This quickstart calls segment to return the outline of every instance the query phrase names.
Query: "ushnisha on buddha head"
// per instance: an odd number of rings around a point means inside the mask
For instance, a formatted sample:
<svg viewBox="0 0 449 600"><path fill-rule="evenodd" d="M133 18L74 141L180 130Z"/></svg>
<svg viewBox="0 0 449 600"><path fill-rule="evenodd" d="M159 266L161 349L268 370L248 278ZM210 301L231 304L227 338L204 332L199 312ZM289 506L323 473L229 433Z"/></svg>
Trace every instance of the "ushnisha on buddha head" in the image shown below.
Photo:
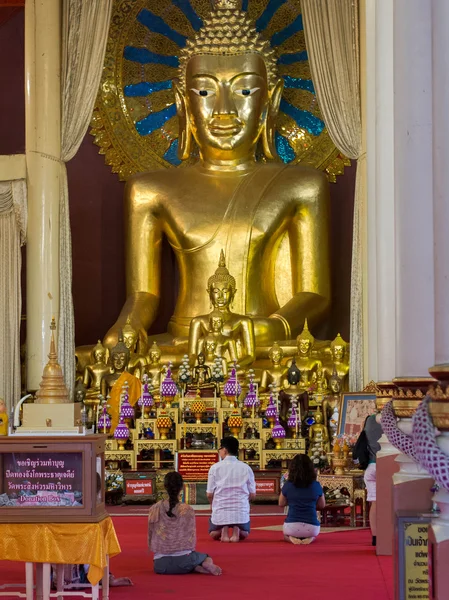
<svg viewBox="0 0 449 600"><path fill-rule="evenodd" d="M266 158L276 158L277 154L274 145L274 128L283 89L283 81L277 75L275 54L268 41L262 39L246 12L240 10L240 2L229 0L216 0L214 9L194 37L188 41L180 56L179 79L173 82L180 128L179 156L183 159L189 158L191 152L192 138L196 141L203 161L238 164L254 157L256 146L260 138Z"/></svg>

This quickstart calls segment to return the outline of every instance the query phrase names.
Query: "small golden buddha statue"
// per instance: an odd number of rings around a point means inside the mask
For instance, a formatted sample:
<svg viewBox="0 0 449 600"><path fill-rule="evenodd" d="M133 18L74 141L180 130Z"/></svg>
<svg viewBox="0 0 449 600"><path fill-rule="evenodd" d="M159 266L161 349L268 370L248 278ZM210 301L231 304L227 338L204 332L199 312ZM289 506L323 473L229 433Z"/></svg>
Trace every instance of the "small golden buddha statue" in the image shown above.
<svg viewBox="0 0 449 600"><path fill-rule="evenodd" d="M101 395L106 398L116 382L127 369L130 356L130 350L124 343L122 334L120 333L118 342L110 352L110 372L106 374L102 377L100 389L101 389Z"/></svg>
<svg viewBox="0 0 449 600"><path fill-rule="evenodd" d="M230 308L236 293L236 280L229 272L226 266L223 250L221 250L219 264L214 274L208 280L207 289L213 309L212 313L192 318L189 334L189 356L192 357L192 353L199 345L200 339L210 334L209 327L210 322L214 323L214 317L221 317L223 325L223 335L234 341L240 367L248 366L255 360L255 353L254 328L251 318L232 312Z"/></svg>
<svg viewBox="0 0 449 600"><path fill-rule="evenodd" d="M303 331L297 336L297 346L298 352L295 358L298 367L301 373L301 385L307 390L314 382L314 378L313 376L319 366L321 366L321 361L313 355L313 350L315 339L309 330L307 318L305 321Z"/></svg>
<svg viewBox="0 0 449 600"><path fill-rule="evenodd" d="M265 405L269 398L269 385L275 386L275 389L282 390L286 381L288 371L288 367L282 365L282 360L284 356L284 352L277 341L273 345L269 350L268 355L271 361L271 367L262 372L259 390L260 394L259 394L262 404L262 408L265 408Z"/></svg>
<svg viewBox="0 0 449 600"><path fill-rule="evenodd" d="M308 315L313 323L322 322L330 304L329 242L329 187L325 174L309 167L298 165L285 165L276 160L275 125L283 89L283 80L278 74L274 51L258 32L245 11L229 8L221 0L199 30L188 40L179 58L179 80L173 82L178 115L180 159L188 160L196 147L199 151L199 163L185 168L155 171L134 176L128 180L125 192L126 230L126 272L128 297L117 321L104 339L108 347L113 346L128 317L135 328L145 339L162 298L161 277L161 244L164 234L174 251L179 269L179 291L174 313L168 326L167 341L188 336L191 320L198 315L207 315L208 299L201 294L221 248L225 248L228 261L238 269L236 276L239 295L234 298L234 290L220 286L212 295L230 333L250 337L241 317L233 322L225 310L232 294L236 313L253 319L256 344L247 338L242 350L249 364L253 358L255 346L269 346L276 340L292 339ZM276 264L282 255L278 252L283 243L288 257L282 277L276 276ZM257 163L254 155L259 145L268 160ZM190 347L189 356L196 357L197 347ZM278 302L280 285L285 299ZM195 331L195 343L201 332Z"/></svg>
<svg viewBox="0 0 449 600"><path fill-rule="evenodd" d="M330 344L330 360L326 361L325 365L325 369L329 377L330 377L335 369L338 376L341 382L341 389L344 390L348 388L349 358L347 348L348 344L344 341L340 334L338 334Z"/></svg>
<svg viewBox="0 0 449 600"><path fill-rule="evenodd" d="M223 376L226 377L228 372L228 364L226 360L220 353L219 343L216 337L209 335L204 338L204 342L205 364L213 370L217 365L217 359L219 359L219 363Z"/></svg>
<svg viewBox="0 0 449 600"><path fill-rule="evenodd" d="M123 329L123 342L130 352L130 356L127 370L138 378L140 379L146 366L146 361L144 355L137 353L138 339L137 331L131 326L129 317Z"/></svg>
<svg viewBox="0 0 449 600"><path fill-rule="evenodd" d="M199 388L203 387L205 384L209 384L211 379L211 368L205 364L205 355L201 352L197 357L197 364L193 367L192 380L194 387Z"/></svg>
<svg viewBox="0 0 449 600"><path fill-rule="evenodd" d="M309 449L308 454L312 457L317 451L329 452L330 450L329 437L327 428L323 422L323 413L319 410L314 413L315 423L309 427Z"/></svg>
<svg viewBox="0 0 449 600"><path fill-rule="evenodd" d="M151 380L151 384L153 391L157 394L159 393L162 375L164 373L165 367L161 362L162 352L158 345L156 341L154 341L149 351L146 364L144 368L144 373L148 375Z"/></svg>
<svg viewBox="0 0 449 600"><path fill-rule="evenodd" d="M110 367L106 361L106 349L99 339L97 344L92 351L92 356L93 364L87 365L84 371L83 382L86 391L85 394L85 399L88 401L98 401L98 396L100 393L101 380L106 374L110 372Z"/></svg>
<svg viewBox="0 0 449 600"><path fill-rule="evenodd" d="M341 381L337 374L336 370L335 368L329 380L329 388L328 393L325 397L323 403L323 410L324 422L329 432L331 441L334 438L337 432L340 415L341 395Z"/></svg>
<svg viewBox="0 0 449 600"><path fill-rule="evenodd" d="M237 361L237 346L235 340L231 337L225 336L223 332L224 322L223 317L219 314L212 314L209 320L209 330L206 337L201 337L198 342L198 354L201 352L205 352L205 346L208 340L215 339L215 355L217 356L226 358L227 362L231 364Z"/></svg>

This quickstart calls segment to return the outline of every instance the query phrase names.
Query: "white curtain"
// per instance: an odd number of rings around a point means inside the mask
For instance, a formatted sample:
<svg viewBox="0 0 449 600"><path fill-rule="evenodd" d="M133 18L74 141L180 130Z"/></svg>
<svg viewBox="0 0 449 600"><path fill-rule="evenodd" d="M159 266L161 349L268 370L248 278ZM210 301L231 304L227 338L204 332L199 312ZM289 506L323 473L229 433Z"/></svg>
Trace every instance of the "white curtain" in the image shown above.
<svg viewBox="0 0 449 600"><path fill-rule="evenodd" d="M26 190L26 184L24 180L0 182L0 398L5 400L8 412L21 396L20 339L20 325L22 300L21 295L21 246L26 242L27 213Z"/></svg>
<svg viewBox="0 0 449 600"><path fill-rule="evenodd" d="M61 90L62 98L61 152L61 167L60 232L60 314L58 348L59 360L63 368L66 385L72 398L75 378L75 341L73 304L71 288L72 278L72 258L67 173L65 163L72 159L76 154L89 126L100 82L104 60L113 0L63 0L62 78Z"/></svg>
<svg viewBox="0 0 449 600"><path fill-rule="evenodd" d="M362 261L362 213L364 198L364 183L365 155L363 151L360 97L359 12L359 0L301 0L305 37L312 77L321 111L330 136L337 148L346 156L358 161L355 192L353 231L353 248L351 278L350 368L350 390L363 390L363 352Z"/></svg>

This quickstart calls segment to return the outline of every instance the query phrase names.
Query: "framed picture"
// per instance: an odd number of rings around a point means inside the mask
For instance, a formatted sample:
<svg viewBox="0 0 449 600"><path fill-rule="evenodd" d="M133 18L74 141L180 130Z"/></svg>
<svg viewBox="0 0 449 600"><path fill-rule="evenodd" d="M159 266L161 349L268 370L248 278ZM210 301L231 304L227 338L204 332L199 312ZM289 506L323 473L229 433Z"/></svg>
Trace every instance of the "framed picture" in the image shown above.
<svg viewBox="0 0 449 600"><path fill-rule="evenodd" d="M358 435L363 428L366 417L376 412L376 395L364 393L342 393L341 410L338 430L338 434Z"/></svg>

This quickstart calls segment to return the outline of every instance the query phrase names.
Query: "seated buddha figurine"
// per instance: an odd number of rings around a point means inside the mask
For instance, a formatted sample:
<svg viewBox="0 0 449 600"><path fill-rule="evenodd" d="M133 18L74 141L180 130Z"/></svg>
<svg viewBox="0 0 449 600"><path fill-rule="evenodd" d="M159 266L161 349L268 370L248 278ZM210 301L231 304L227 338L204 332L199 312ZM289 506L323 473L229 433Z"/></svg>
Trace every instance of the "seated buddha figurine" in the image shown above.
<svg viewBox="0 0 449 600"><path fill-rule="evenodd" d="M281 364L284 354L283 349L279 346L278 342L274 342L273 347L269 350L268 355L271 361L271 367L262 372L259 390L259 396L262 402L262 408L264 408L265 401L269 396L269 386L272 385L278 390L282 390L287 377L288 370L287 366Z"/></svg>
<svg viewBox="0 0 449 600"><path fill-rule="evenodd" d="M129 317L123 329L123 340L130 353L130 356L127 370L135 375L139 380L142 376L146 365L146 361L144 355L137 353L138 339L137 331L131 326Z"/></svg>
<svg viewBox="0 0 449 600"><path fill-rule="evenodd" d="M251 318L231 311L230 307L234 299L236 291L236 280L229 272L226 266L223 249L220 254L219 265L214 274L208 280L207 289L213 309L212 313L198 316L192 319L189 332L189 355L191 359L194 351L199 345L200 339L210 334L209 327L210 321L214 322L214 317L221 317L223 324L222 332L224 336L233 340L234 344L229 346L235 349L240 367L250 366L255 359L254 325Z"/></svg>
<svg viewBox="0 0 449 600"><path fill-rule="evenodd" d="M233 338L224 335L223 330L224 324L223 317L219 314L212 314L209 320L209 329L206 337L201 337L198 341L197 355L201 352L205 352L207 341L215 340L215 355L226 359L229 364L233 364L237 359L237 347L236 342Z"/></svg>
<svg viewBox="0 0 449 600"><path fill-rule="evenodd" d="M162 353L156 341L154 341L148 353L147 360L146 364L143 370L148 376L151 380L151 387L155 394L159 393L161 382L162 373L164 372L164 366L161 362Z"/></svg>
<svg viewBox="0 0 449 600"><path fill-rule="evenodd" d="M97 345L93 348L92 353L93 364L87 365L85 369L82 383L86 389L85 394L85 400L88 402L97 402L100 391L101 380L106 374L110 372L110 365L107 364L106 359L106 349L99 339Z"/></svg>
<svg viewBox="0 0 449 600"><path fill-rule="evenodd" d="M226 377L228 372L228 364L225 358L222 357L221 352L220 345L216 337L209 335L204 338L204 342L205 364L212 369L215 368L219 359L219 363L223 377Z"/></svg>
<svg viewBox="0 0 449 600"><path fill-rule="evenodd" d="M335 368L329 380L329 390L323 401L323 408L324 424L328 427L329 431L335 433L338 423L340 410L341 390L341 381L337 373Z"/></svg>
<svg viewBox="0 0 449 600"><path fill-rule="evenodd" d="M127 372L127 369L130 356L130 350L124 343L122 335L120 331L119 340L110 352L110 369L108 373L104 375L101 381L101 393L104 398L107 397L110 391L123 373Z"/></svg>
<svg viewBox="0 0 449 600"><path fill-rule="evenodd" d="M329 436L327 428L323 423L323 413L319 410L315 412L315 423L309 427L309 456L313 456L314 452L316 451L318 446L320 450L324 451L325 453L330 451Z"/></svg>
<svg viewBox="0 0 449 600"><path fill-rule="evenodd" d="M329 378L335 369L337 374L341 381L342 390L348 389L349 358L347 348L348 344L344 341L340 334L338 333L334 340L330 344L330 357L324 366Z"/></svg>
<svg viewBox="0 0 449 600"><path fill-rule="evenodd" d="M256 345L246 348L248 360L255 346L271 346L274 340L291 339L301 328L307 315L313 325L324 320L330 305L330 286L328 237L329 215L329 186L325 174L309 167L296 164L284 165L278 158L275 145L275 125L283 90L283 80L278 74L275 54L268 41L261 37L247 13L239 9L236 0L216 0L212 13L186 43L179 57L179 78L173 82L178 118L180 159L192 161L192 153L199 152L198 164L182 168L138 174L128 179L125 191L126 263L127 298L118 319L106 336L105 343L109 348L116 343L118 333L129 317L133 327L144 337L155 319L161 298L161 248L164 235L173 249L179 272L179 291L167 333L159 341L176 349L173 339L187 337L192 319L198 315L208 315L208 299L202 294L221 248L225 248L228 262L236 267L236 284L239 294L233 298L236 313L253 319ZM221 287L213 292L220 313L227 304L232 291ZM281 278L276 269L281 243L285 243L288 259ZM278 299L278 284L287 290L281 304ZM256 147L262 148L265 159L257 163ZM186 350L180 347L177 352L182 356ZM232 328L225 318L225 327Z"/></svg>
<svg viewBox="0 0 449 600"><path fill-rule="evenodd" d="M296 363L301 373L301 384L305 389L309 389L312 384L316 382L316 371L319 366L321 366L321 361L313 355L313 348L315 340L308 327L308 321L305 319L303 330L297 337L297 346L298 352L295 358Z"/></svg>

